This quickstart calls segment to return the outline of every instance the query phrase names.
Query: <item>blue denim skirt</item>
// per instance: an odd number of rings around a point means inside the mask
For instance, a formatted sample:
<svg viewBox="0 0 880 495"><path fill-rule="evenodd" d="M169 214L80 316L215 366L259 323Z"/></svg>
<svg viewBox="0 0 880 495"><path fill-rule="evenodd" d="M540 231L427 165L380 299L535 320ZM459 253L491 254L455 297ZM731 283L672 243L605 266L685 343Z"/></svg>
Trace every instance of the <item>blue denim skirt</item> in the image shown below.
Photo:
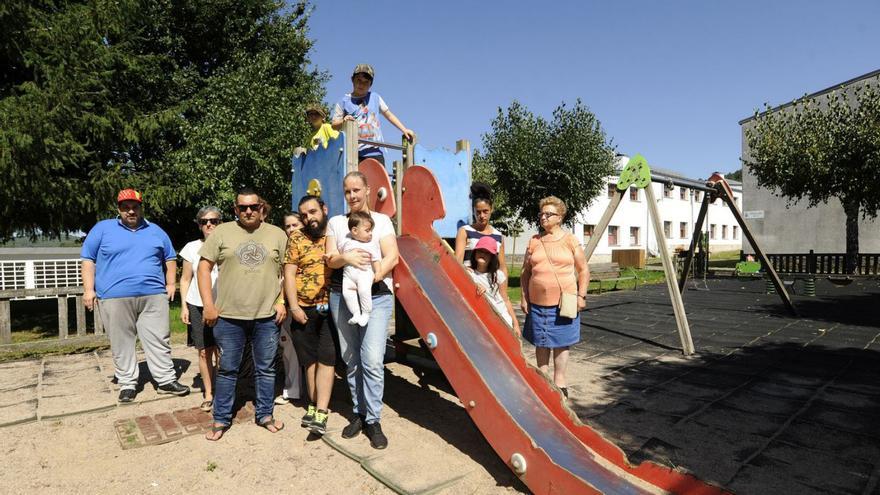
<svg viewBox="0 0 880 495"><path fill-rule="evenodd" d="M523 338L537 347L550 348L559 348L574 345L580 341L580 314L575 318L567 318L559 316L559 306L545 306L530 304L523 330Z"/></svg>

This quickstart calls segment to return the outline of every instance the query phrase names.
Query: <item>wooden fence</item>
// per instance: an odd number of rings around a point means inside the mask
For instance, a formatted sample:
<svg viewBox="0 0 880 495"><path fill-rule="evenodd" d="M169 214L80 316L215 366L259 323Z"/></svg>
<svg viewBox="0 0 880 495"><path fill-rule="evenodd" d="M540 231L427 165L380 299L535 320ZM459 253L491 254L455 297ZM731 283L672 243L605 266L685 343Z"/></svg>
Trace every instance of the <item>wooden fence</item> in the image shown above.
<svg viewBox="0 0 880 495"><path fill-rule="evenodd" d="M807 253L773 254L766 255L776 271L780 273L803 274L846 275L847 255L839 253L815 253L811 250ZM859 253L855 274L859 275L874 276L880 275L880 254L872 253Z"/></svg>
<svg viewBox="0 0 880 495"><path fill-rule="evenodd" d="M58 326L60 339L66 339L70 336L69 331L68 303L70 298L74 298L76 318L76 336L86 336L86 309L83 302L83 286L76 287L62 287L31 289L0 290L0 344L11 344L11 300L35 297L54 297L57 302ZM104 335L104 327L96 310L94 314L95 328L95 335Z"/></svg>

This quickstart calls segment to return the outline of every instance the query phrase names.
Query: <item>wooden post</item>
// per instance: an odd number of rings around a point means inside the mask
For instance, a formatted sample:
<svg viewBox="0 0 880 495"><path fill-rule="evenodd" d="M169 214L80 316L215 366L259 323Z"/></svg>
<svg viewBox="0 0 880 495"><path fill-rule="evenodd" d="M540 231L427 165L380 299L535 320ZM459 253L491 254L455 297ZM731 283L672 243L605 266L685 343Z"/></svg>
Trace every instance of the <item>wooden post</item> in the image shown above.
<svg viewBox="0 0 880 495"><path fill-rule="evenodd" d="M68 307L67 294L57 296L58 312L59 339L68 339Z"/></svg>
<svg viewBox="0 0 880 495"><path fill-rule="evenodd" d="M346 173L358 170L358 165L359 161L358 156L358 124L354 121L345 121L343 124L343 130L345 138L345 167Z"/></svg>
<svg viewBox="0 0 880 495"><path fill-rule="evenodd" d="M94 335L103 335L105 332L104 325L102 319L100 315L99 306L99 301L95 300L93 307L94 329Z"/></svg>
<svg viewBox="0 0 880 495"><path fill-rule="evenodd" d="M417 142L417 136L414 132L412 141L407 140L405 137L402 137L402 144L404 148L403 155L403 164L404 168L403 173L407 169L415 164L414 148ZM402 181L402 174L399 180Z"/></svg>
<svg viewBox="0 0 880 495"><path fill-rule="evenodd" d="M9 344L12 342L11 337L11 324L10 299L0 299L0 344Z"/></svg>
<svg viewBox="0 0 880 495"><path fill-rule="evenodd" d="M394 189L395 201L396 209L394 221L396 232L400 236L400 229L402 218L402 211L401 207L402 195L402 179L403 171L402 162L396 160L392 162L393 169L395 176L395 180L393 185Z"/></svg>
<svg viewBox="0 0 880 495"><path fill-rule="evenodd" d="M679 281L679 291L683 291L687 278L692 267L696 247L701 244L702 234L702 226L707 215L709 203L709 195L704 193L704 198L694 228L692 240L688 254L682 269L681 279Z"/></svg>
<svg viewBox="0 0 880 495"><path fill-rule="evenodd" d="M82 295L78 295L75 297L76 319L76 325L77 335L80 336L86 335L86 310L84 304Z"/></svg>
<svg viewBox="0 0 880 495"><path fill-rule="evenodd" d="M645 189L649 213L658 244L658 249L666 276L666 280L682 345L683 355L690 355L694 353L694 347L684 307L678 285L676 281L676 276L667 247L661 220L653 191L651 183Z"/></svg>
<svg viewBox="0 0 880 495"><path fill-rule="evenodd" d="M797 316L797 312L793 304L789 295L781 281L775 269L754 238L750 230L746 224L738 208L734 202L732 195L728 191L729 185L725 182L717 182L715 187L719 195L725 202L741 227L744 234L750 243L755 253L764 265L766 271L775 287L776 290L783 302L792 315Z"/></svg>
<svg viewBox="0 0 880 495"><path fill-rule="evenodd" d="M605 230L608 226L621 201L624 193L616 188L609 204L599 222L594 228L591 238L585 249L585 258L588 263L599 242Z"/></svg>

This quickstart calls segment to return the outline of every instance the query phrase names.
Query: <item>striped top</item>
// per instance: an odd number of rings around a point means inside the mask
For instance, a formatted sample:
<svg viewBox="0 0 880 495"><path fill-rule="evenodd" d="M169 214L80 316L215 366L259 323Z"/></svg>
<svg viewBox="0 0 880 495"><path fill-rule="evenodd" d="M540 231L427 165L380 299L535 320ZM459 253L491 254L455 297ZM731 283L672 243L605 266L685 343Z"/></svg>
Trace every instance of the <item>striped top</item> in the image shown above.
<svg viewBox="0 0 880 495"><path fill-rule="evenodd" d="M462 227L465 231L467 236L466 241L463 264L467 267L471 266L472 253L478 241L482 238L488 236L492 237L498 244L498 252L500 253L502 248L503 236L498 230L493 227L492 226L490 234L485 234L477 231L469 224Z"/></svg>

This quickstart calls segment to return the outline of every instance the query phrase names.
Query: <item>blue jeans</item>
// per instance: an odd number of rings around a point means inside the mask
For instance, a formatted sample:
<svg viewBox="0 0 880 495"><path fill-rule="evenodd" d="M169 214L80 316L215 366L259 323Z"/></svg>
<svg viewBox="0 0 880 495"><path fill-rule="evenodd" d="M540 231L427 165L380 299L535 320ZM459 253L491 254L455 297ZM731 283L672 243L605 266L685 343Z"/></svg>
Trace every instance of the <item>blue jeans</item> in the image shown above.
<svg viewBox="0 0 880 495"><path fill-rule="evenodd" d="M394 297L389 294L372 297L373 309L366 327L348 324L351 315L339 292L333 291L330 295L330 310L340 338L340 350L347 367L347 380L351 393L354 413L365 417L368 425L380 421L384 388L384 359L388 326L392 314Z"/></svg>
<svg viewBox="0 0 880 495"><path fill-rule="evenodd" d="M214 337L220 352L219 366L217 371L214 388L213 414L214 422L221 425L230 425L232 420L232 411L235 400L237 380L247 333L252 333L252 350L254 365L255 390L256 394L255 409L257 421L273 414L275 371L272 365L279 343L279 329L272 317L250 320L227 319L220 317L214 327Z"/></svg>

